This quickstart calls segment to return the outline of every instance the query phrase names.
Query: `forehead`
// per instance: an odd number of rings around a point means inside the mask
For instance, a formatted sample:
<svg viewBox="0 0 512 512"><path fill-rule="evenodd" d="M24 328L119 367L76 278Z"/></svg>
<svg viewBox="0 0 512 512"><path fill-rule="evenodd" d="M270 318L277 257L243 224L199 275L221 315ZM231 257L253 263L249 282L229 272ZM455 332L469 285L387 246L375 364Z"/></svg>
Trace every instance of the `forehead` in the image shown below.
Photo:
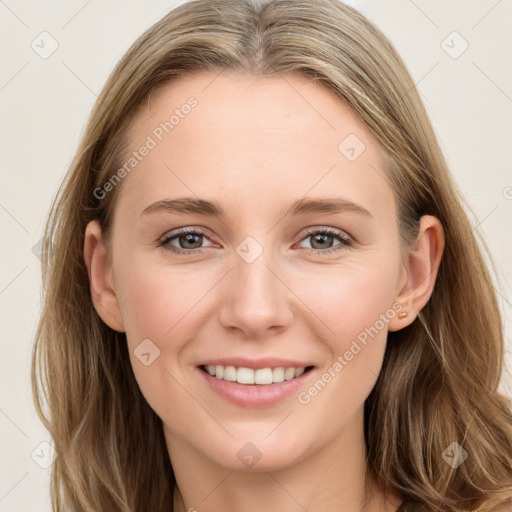
<svg viewBox="0 0 512 512"><path fill-rule="evenodd" d="M123 184L127 190L121 195L144 197L146 201L161 199L165 194L207 197L231 194L231 198L256 196L261 200L268 196L296 199L306 195L345 193L366 203L394 200L386 176L386 160L383 152L372 134L340 98L311 79L295 75L283 75L267 78L224 71L196 73L176 80L161 87L152 93L137 112L127 133L128 150L121 160L126 163L132 154L144 146L150 147L138 160Z"/></svg>

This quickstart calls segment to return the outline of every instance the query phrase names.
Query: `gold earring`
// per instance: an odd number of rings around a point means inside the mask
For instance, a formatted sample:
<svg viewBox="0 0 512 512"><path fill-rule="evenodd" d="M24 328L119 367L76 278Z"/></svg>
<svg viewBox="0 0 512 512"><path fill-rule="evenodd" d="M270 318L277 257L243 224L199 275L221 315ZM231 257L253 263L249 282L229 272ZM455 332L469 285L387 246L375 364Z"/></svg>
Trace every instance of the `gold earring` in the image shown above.
<svg viewBox="0 0 512 512"><path fill-rule="evenodd" d="M398 315L399 318L401 319L405 318L408 314L408 312L404 311L405 312L400 312Z"/></svg>

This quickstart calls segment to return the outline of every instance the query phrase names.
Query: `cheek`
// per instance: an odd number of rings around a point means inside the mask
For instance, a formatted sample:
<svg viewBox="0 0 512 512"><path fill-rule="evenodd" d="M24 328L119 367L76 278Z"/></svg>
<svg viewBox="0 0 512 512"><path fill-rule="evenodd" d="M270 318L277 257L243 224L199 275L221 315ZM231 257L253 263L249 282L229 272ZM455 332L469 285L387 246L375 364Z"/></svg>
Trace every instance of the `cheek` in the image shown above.
<svg viewBox="0 0 512 512"><path fill-rule="evenodd" d="M382 274L383 267L377 266L362 266L341 272L334 272L328 280L320 279L318 283L303 290L301 295L320 320L322 334L320 339L323 348L327 348L329 354L315 381L311 386L300 390L297 400L306 417L311 415L321 417L329 410L329 426L325 426L325 436L335 436L341 424L346 423L367 398L375 384L381 368L386 346L388 322L394 317L395 311L392 307L394 296L395 276L391 271Z"/></svg>
<svg viewBox="0 0 512 512"><path fill-rule="evenodd" d="M156 263L148 258L131 259L130 263L125 265L121 263L120 267L124 269L118 276L122 282L121 291L118 297L128 338L134 343L145 338L154 339L157 344L164 343L173 337L177 342L175 331L179 328L200 298L204 295L205 283L195 279L193 270L186 272L178 267L174 268L161 263Z"/></svg>
<svg viewBox="0 0 512 512"><path fill-rule="evenodd" d="M116 279L119 283L118 298L125 327L131 363L139 388L152 409L162 418L170 417L176 409L185 410L190 399L178 383L180 371L177 366L180 361L180 354L190 339L187 326L194 313L193 307L204 293L203 286L198 286L192 275L152 261L148 258L132 254L130 257L119 261ZM188 419L184 419L187 428L193 428L193 424L188 425Z"/></svg>
<svg viewBox="0 0 512 512"><path fill-rule="evenodd" d="M365 329L375 325L379 331L383 331L380 337L385 339L387 328L386 320L382 323L382 315L387 315L387 322L394 316L392 306L395 294L397 270L392 257L377 261L376 252L372 257L365 258L353 263L348 262L342 266L322 269L315 272L314 279L297 278L295 290L297 294L316 315L318 325L323 325L322 331L330 339L335 340L331 345L332 349L337 351L345 349L347 343L361 335L360 338L364 338Z"/></svg>

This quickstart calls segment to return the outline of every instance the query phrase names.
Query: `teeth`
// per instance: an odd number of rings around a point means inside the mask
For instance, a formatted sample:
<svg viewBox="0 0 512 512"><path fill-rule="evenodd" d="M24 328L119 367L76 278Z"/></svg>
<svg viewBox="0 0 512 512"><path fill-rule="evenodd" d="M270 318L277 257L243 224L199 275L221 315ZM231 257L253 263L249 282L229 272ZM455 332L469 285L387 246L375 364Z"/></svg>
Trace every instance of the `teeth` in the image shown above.
<svg viewBox="0 0 512 512"><path fill-rule="evenodd" d="M249 384L268 385L273 383L277 383L292 379L300 376L305 372L305 367L296 368L290 367L286 368L282 367L270 368L271 367L254 370L250 368L242 367L237 368L233 366L207 365L206 369L209 374L217 378L233 382L237 382L241 384Z"/></svg>
<svg viewBox="0 0 512 512"><path fill-rule="evenodd" d="M279 368L274 368L272 371L272 381L276 383L284 381L285 369L282 367L277 367Z"/></svg>
<svg viewBox="0 0 512 512"><path fill-rule="evenodd" d="M284 374L285 381L286 380L290 380L294 378L295 376L295 368L286 368Z"/></svg>
<svg viewBox="0 0 512 512"><path fill-rule="evenodd" d="M237 380L237 369L233 366L226 366L224 369L224 374L223 379L229 381L233 381L233 382Z"/></svg>

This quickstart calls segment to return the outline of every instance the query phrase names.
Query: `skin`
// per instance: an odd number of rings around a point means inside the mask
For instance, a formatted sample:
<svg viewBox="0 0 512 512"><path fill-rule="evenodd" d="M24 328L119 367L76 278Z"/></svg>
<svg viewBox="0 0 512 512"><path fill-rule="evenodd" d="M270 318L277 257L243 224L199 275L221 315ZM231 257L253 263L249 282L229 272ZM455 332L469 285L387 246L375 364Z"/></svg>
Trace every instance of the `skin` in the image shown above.
<svg viewBox="0 0 512 512"><path fill-rule="evenodd" d="M400 246L394 194L385 178L387 161L375 138L339 98L308 79L292 76L263 79L226 72L203 72L179 79L154 92L135 117L128 133L131 152L140 147L155 128L193 95L199 103L121 182L110 244L106 245L96 220L87 226L84 252L96 311L110 327L126 333L132 366L142 393L162 420L168 449L177 480L176 510L301 511L393 512L401 502L400 496L380 493L372 476L365 478L363 406L380 373L388 333L408 326L431 297L444 246L444 234L438 218L423 216L416 242L408 249ZM274 406L256 409L236 406L213 392L197 375L197 365L206 359L231 356L292 358L314 363L306 390L342 355L361 332L394 306L400 303L407 317L390 319L358 354L305 406L294 395ZM192 213L140 213L157 200L189 195L221 202L227 212L223 219ZM342 197L363 206L372 216L349 211L333 214L282 215L283 207L305 197ZM201 253L179 255L157 244L169 233L182 227L202 228L206 236L194 240ZM326 227L337 229L355 241L353 247L342 246L336 237L319 243L305 229ZM366 147L358 158L350 162L337 148L347 134L356 134ZM161 354L147 367L133 353L143 339L151 339ZM235 251L248 235L254 238L264 251L250 264ZM250 469L236 455L248 441L257 447L262 458ZM177 237L171 244L180 251L192 245Z"/></svg>

